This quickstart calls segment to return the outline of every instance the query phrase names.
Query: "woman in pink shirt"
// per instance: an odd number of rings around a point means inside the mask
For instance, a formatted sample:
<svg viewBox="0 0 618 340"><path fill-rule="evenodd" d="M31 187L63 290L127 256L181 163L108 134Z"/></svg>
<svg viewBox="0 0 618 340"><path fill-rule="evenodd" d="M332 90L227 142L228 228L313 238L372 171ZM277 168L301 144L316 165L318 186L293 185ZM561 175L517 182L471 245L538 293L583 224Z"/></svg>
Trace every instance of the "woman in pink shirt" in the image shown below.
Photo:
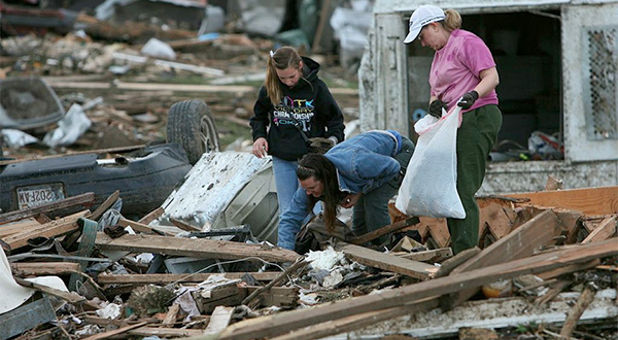
<svg viewBox="0 0 618 340"><path fill-rule="evenodd" d="M466 219L447 218L454 253L476 246L478 242L479 210L474 197L481 185L485 174L486 160L495 142L502 123L502 115L498 107L498 99L495 89L499 82L499 78L491 52L482 40L473 33L460 29L462 21L460 14L456 11L451 9L444 11L435 5L422 5L415 10L410 19L410 30L403 43L410 43L418 38L422 46L431 47L435 52L429 78L430 87L429 114L441 118L443 108L447 111L457 105L462 107L463 119L457 134L457 190L466 213Z"/></svg>

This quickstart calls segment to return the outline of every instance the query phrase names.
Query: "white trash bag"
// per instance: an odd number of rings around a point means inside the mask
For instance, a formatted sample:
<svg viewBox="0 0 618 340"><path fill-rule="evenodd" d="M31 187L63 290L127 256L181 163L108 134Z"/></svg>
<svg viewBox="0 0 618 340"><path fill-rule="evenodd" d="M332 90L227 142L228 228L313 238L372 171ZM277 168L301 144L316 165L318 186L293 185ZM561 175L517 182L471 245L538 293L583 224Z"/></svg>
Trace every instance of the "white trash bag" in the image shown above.
<svg viewBox="0 0 618 340"><path fill-rule="evenodd" d="M396 200L396 208L408 215L413 216L447 217L462 219L467 217L456 188L457 178L457 168L456 145L457 130L461 120L461 107L457 107L447 114L443 109L442 119L438 119L430 115L426 115L415 124L415 130L419 135L415 149L410 161Z"/></svg>

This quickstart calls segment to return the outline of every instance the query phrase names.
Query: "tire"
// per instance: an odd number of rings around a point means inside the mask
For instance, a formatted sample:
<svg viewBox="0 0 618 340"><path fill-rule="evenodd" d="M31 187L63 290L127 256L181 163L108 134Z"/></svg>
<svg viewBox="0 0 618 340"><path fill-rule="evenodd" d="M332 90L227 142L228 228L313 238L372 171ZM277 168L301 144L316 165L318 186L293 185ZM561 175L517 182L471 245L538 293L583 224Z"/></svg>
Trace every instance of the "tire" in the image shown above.
<svg viewBox="0 0 618 340"><path fill-rule="evenodd" d="M186 153L191 165L195 164L199 160L203 153L213 151L219 151L219 140L214 119L207 105L201 100L186 100L173 104L170 108L168 113L167 132L167 142L176 143L182 146Z"/></svg>

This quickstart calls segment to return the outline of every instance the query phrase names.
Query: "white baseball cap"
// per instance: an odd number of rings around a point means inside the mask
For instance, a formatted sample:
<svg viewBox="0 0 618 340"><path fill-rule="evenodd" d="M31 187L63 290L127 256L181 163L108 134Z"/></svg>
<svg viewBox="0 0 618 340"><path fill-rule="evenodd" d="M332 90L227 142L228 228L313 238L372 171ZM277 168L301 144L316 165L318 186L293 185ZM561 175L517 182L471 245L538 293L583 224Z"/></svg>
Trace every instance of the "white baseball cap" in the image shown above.
<svg viewBox="0 0 618 340"><path fill-rule="evenodd" d="M415 10L410 18L409 23L409 32L404 41L404 43L409 43L415 40L418 35L423 27L429 23L441 21L445 19L444 11L440 8L434 5L421 5Z"/></svg>

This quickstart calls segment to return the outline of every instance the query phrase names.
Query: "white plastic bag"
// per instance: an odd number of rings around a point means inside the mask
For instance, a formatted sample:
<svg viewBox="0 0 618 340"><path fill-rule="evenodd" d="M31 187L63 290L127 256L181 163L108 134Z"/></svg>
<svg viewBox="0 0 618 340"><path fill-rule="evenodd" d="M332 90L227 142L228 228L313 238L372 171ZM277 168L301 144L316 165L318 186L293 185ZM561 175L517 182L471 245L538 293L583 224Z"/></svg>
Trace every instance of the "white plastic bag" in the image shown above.
<svg viewBox="0 0 618 340"><path fill-rule="evenodd" d="M415 124L415 130L419 135L415 149L410 161L396 200L396 208L408 215L415 216L448 217L461 219L465 218L466 214L456 189L457 175L457 168L456 145L457 129L461 120L461 108L457 106L454 110L448 113L443 112L443 117L439 120L430 115L426 115Z"/></svg>

